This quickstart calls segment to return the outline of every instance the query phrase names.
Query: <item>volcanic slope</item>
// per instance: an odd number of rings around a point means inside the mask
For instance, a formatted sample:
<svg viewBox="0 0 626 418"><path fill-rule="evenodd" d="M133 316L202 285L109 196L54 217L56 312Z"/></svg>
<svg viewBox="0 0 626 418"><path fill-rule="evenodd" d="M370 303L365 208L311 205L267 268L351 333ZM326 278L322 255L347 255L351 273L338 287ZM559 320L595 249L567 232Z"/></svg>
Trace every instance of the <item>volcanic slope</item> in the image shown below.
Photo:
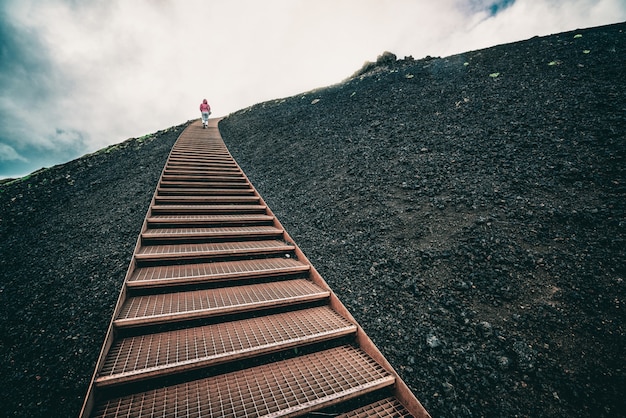
<svg viewBox="0 0 626 418"><path fill-rule="evenodd" d="M219 125L229 149L282 223L433 416L623 416L625 410L625 248L626 60L625 23L553 35L449 57L399 60L387 53L338 85L262 104L232 114ZM6 416L75 416L80 408L141 224L169 150L183 125L131 140L94 154L0 186L0 403Z"/></svg>
<svg viewBox="0 0 626 418"><path fill-rule="evenodd" d="M220 128L229 149L283 224L433 416L615 416L626 413L625 274L626 126L626 24L547 36L445 58L398 59L387 53L342 84L241 110L221 122Z"/></svg>

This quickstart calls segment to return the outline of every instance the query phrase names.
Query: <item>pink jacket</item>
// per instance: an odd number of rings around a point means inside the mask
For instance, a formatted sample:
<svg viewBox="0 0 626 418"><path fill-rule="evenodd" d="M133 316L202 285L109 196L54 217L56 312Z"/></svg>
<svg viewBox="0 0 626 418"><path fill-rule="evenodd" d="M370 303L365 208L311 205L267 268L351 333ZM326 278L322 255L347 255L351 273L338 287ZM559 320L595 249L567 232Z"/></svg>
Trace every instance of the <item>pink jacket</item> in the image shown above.
<svg viewBox="0 0 626 418"><path fill-rule="evenodd" d="M210 106L205 98L202 103L200 105L200 110L202 113L206 113L210 112Z"/></svg>

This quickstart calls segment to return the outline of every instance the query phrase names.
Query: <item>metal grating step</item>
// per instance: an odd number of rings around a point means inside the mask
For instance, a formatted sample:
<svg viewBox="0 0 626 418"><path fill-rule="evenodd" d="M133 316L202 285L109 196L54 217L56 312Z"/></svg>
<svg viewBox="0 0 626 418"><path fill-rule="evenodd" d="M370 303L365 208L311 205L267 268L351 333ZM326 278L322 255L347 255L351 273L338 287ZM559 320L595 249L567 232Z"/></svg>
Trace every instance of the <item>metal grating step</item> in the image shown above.
<svg viewBox="0 0 626 418"><path fill-rule="evenodd" d="M172 160L166 164L166 169L179 170L195 170L193 171L201 170L220 171L222 172L237 173L241 174L241 170L232 160L228 160L223 158L219 159L210 159L208 158L196 159L190 162L185 162L184 157L181 159Z"/></svg>
<svg viewBox="0 0 626 418"><path fill-rule="evenodd" d="M155 196L155 204L221 204L227 203L232 204L252 204L260 202L258 196L199 196L185 195L187 196Z"/></svg>
<svg viewBox="0 0 626 418"><path fill-rule="evenodd" d="M175 214L217 214L240 213L265 213L267 207L264 205L156 205L151 207L151 214L166 214L170 213Z"/></svg>
<svg viewBox="0 0 626 418"><path fill-rule="evenodd" d="M165 169L163 175L168 177L183 178L189 178L189 181L196 181L204 179L202 178L210 179L215 178L224 180L220 181L231 181L235 182L242 181L245 177L241 171L232 171L225 168L224 169L208 170L203 170L185 171L181 170Z"/></svg>
<svg viewBox="0 0 626 418"><path fill-rule="evenodd" d="M236 182L238 183L219 181L221 182L213 181L196 182L176 181L163 181L159 183L159 187L163 189L173 188L186 189L190 189L201 188L206 190L211 189L223 189L227 188L232 190L233 189L249 189L249 184L245 182Z"/></svg>
<svg viewBox="0 0 626 418"><path fill-rule="evenodd" d="M336 338L355 333L357 327L337 314L327 306L303 310L185 329L126 338L116 341L110 349L96 383L99 387L125 383L168 374L215 365Z"/></svg>
<svg viewBox="0 0 626 418"><path fill-rule="evenodd" d="M186 176L197 177L205 176L216 177L239 178L245 177L242 172L235 164L219 165L212 164L209 166L207 161L207 165L203 166L198 165L190 166L173 166L167 165L164 170L164 175L173 176Z"/></svg>
<svg viewBox="0 0 626 418"><path fill-rule="evenodd" d="M185 170L198 170L223 171L236 172L241 173L241 171L237 165L232 161L226 161L223 163L216 163L215 161L207 160L202 160L195 162L188 162L184 160L171 160L166 165L166 169Z"/></svg>
<svg viewBox="0 0 626 418"><path fill-rule="evenodd" d="M345 414L338 415L337 418L409 418L413 417L401 403L397 399L390 397L355 410Z"/></svg>
<svg viewBox="0 0 626 418"><path fill-rule="evenodd" d="M322 289L313 283L305 279L283 281L186 292L149 295L127 298L114 324L118 328L141 325L154 324L249 311L270 307L278 307L293 304L324 299L328 297L330 292Z"/></svg>
<svg viewBox="0 0 626 418"><path fill-rule="evenodd" d="M261 214L255 215L247 215L242 215L157 215L149 217L147 221L149 226L155 226L182 225L186 224L201 225L213 225L236 224L234 225L248 224L269 223L273 222L274 218L273 216Z"/></svg>
<svg viewBox="0 0 626 418"><path fill-rule="evenodd" d="M375 390L393 385L395 378L363 352L352 347L345 346L300 357L217 376L198 380L105 401L95 406L93 417L167 417L186 416L219 418L264 417L278 417L295 416L333 405L345 399L350 399Z"/></svg>
<svg viewBox="0 0 626 418"><path fill-rule="evenodd" d="M162 228L150 229L141 234L144 240L166 240L189 239L205 239L236 238L244 239L261 237L272 238L279 238L283 235L283 230L272 226L232 226L230 227L192 227Z"/></svg>
<svg viewBox="0 0 626 418"><path fill-rule="evenodd" d="M211 175L228 176L241 177L242 173L240 169L234 165L230 166L216 167L212 164L208 163L205 165L190 165L186 166L182 165L167 165L165 169L165 174L171 175L175 175L179 174L184 175L194 175L197 173L201 175Z"/></svg>
<svg viewBox="0 0 626 418"><path fill-rule="evenodd" d="M165 169L165 174L182 174L201 173L204 175L212 175L235 176L239 177L243 175L240 169L234 165L230 167L226 166L222 167L216 167L212 164L208 163L205 165L167 165Z"/></svg>
<svg viewBox="0 0 626 418"><path fill-rule="evenodd" d="M218 164L224 162L232 164L235 163L224 147L218 146L206 146L206 144L196 143L190 143L188 144L178 144L173 148L167 163L191 162L196 163L206 161L210 161Z"/></svg>
<svg viewBox="0 0 626 418"><path fill-rule="evenodd" d="M188 284L206 281L208 282L246 279L264 277L273 277L310 271L309 265L290 258L267 258L269 259L246 260L180 265L145 267L136 269L126 285L130 287L152 287Z"/></svg>
<svg viewBox="0 0 626 418"><path fill-rule="evenodd" d="M198 173L209 174L213 173L222 175L233 176L231 175L242 176L242 171L238 166L232 162L228 163L219 164L209 161L201 162L193 164L185 164L173 162L174 163L168 163L165 167L165 172L169 174L188 174Z"/></svg>
<svg viewBox="0 0 626 418"><path fill-rule="evenodd" d="M143 262L162 262L171 261L192 260L202 258L216 258L250 256L263 256L288 253L295 250L295 246L284 242L280 240L264 240L259 241L220 242L208 243L188 243L161 245L142 246L135 255L136 260Z"/></svg>
<svg viewBox="0 0 626 418"><path fill-rule="evenodd" d="M246 182L237 180L236 182L220 181L195 181L173 180L167 181L161 181L159 184L160 187L188 187L192 188L196 187L209 188L248 188L251 186Z"/></svg>
<svg viewBox="0 0 626 418"><path fill-rule="evenodd" d="M254 195L254 190L249 188L226 189L208 188L179 188L167 187L165 188L158 188L156 193L160 196L184 196L189 194L197 196L204 195L220 195L224 196L229 195Z"/></svg>
<svg viewBox="0 0 626 418"><path fill-rule="evenodd" d="M194 167L199 166L203 166L214 167L219 166L223 162L233 166L237 166L234 161L226 152L224 147L198 150L188 149L184 151L177 147L170 156L167 163L168 166L190 166Z"/></svg>
<svg viewBox="0 0 626 418"><path fill-rule="evenodd" d="M168 161L176 161L180 160L193 162L198 161L229 162L233 161L225 146L219 145L216 146L207 144L200 141L195 142L179 143L175 145L168 160Z"/></svg>
<svg viewBox="0 0 626 418"><path fill-rule="evenodd" d="M194 153L186 150L173 151L165 167L197 167L206 168L206 167L214 169L225 168L229 169L238 168L234 161L226 154L221 150L217 151L212 151L208 149L204 149Z"/></svg>
<svg viewBox="0 0 626 418"><path fill-rule="evenodd" d="M246 178L242 176L238 176L210 175L199 176L181 175L174 175L162 174L161 180L166 182L171 181L201 182L220 182L247 183Z"/></svg>
<svg viewBox="0 0 626 418"><path fill-rule="evenodd" d="M165 167L166 169L181 170L185 170L200 171L204 170L211 171L224 171L241 173L241 171L237 165L232 160L228 161L224 160L224 163L218 163L214 161L208 160L200 161L193 163L186 163L179 161L174 160L167 163Z"/></svg>
<svg viewBox="0 0 626 418"><path fill-rule="evenodd" d="M204 150L202 153L194 154L193 157L189 157L188 152L179 153L171 158L166 165L166 167L175 166L202 168L219 169L221 168L234 169L238 168L237 164L227 155L222 152L217 153L212 157L210 156L211 150ZM188 164L181 165L186 158L194 158L191 161L194 165ZM186 153L188 156L184 157Z"/></svg>

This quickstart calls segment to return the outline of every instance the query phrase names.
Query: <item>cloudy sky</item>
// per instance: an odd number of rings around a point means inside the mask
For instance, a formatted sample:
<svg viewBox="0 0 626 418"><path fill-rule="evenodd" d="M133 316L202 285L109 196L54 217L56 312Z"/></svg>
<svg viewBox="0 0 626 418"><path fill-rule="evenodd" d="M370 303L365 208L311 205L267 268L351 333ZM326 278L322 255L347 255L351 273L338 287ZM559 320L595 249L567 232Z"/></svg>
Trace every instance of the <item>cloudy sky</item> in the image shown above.
<svg viewBox="0 0 626 418"><path fill-rule="evenodd" d="M114 143L160 130L199 117L199 102L207 97L215 116L225 115L259 102L279 98L338 83L387 50L401 57L449 56L453 54L559 32L626 21L626 0L191 0L0 0L0 177L19 177L42 167L62 163Z"/></svg>

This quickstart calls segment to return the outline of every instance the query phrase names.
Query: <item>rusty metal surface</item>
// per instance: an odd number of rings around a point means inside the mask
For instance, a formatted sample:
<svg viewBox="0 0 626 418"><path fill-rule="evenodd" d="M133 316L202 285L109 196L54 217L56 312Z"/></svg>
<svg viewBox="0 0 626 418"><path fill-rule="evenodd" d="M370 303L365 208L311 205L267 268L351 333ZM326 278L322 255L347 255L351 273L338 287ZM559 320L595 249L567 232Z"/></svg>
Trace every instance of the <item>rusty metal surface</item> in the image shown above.
<svg viewBox="0 0 626 418"><path fill-rule="evenodd" d="M138 240L80 417L162 417L195 416L220 417L297 416L331 407L344 412L346 417L429 416L288 235L226 149L214 120L206 130L197 122L187 127L174 146L164 169ZM177 383L154 386L153 382L173 375ZM219 371L203 379L199 374L219 366Z"/></svg>
<svg viewBox="0 0 626 418"><path fill-rule="evenodd" d="M233 227L196 227L174 228L153 228L142 234L142 238L155 240L159 239L164 240L201 238L208 239L216 238L239 237L244 235L248 238L257 237L282 237L282 230L271 226L247 226L239 227L235 226Z"/></svg>
<svg viewBox="0 0 626 418"><path fill-rule="evenodd" d="M394 378L364 353L351 347L340 347L334 349L200 380L114 399L104 402L96 407L93 417L167 417L184 416L188 411L192 416L213 417L249 417L296 416L318 408L325 407L393 384Z"/></svg>
<svg viewBox="0 0 626 418"><path fill-rule="evenodd" d="M293 303L308 302L327 298L330 293L305 279L297 279L283 281L192 291L147 295L128 298L115 321L118 327L131 326L138 324L156 324L161 322L239 312L267 307L277 307Z"/></svg>
<svg viewBox="0 0 626 418"><path fill-rule="evenodd" d="M245 204L247 205L219 205L165 205L153 206L151 210L151 214L221 214L244 213L265 213L267 207L261 204L257 205Z"/></svg>
<svg viewBox="0 0 626 418"><path fill-rule="evenodd" d="M319 307L284 313L179 330L143 335L120 339L114 343L109 352L96 382L99 385L124 383L151 376L182 371L249 357L321 341L356 332L356 327L326 307Z"/></svg>
<svg viewBox="0 0 626 418"><path fill-rule="evenodd" d="M170 259L181 260L203 258L251 255L252 254L266 255L277 254L283 254L294 249L294 245L278 240L263 240L261 241L233 242L205 243L196 243L146 246L141 248L136 255L136 259L142 261L164 261ZM132 281L141 280L143 273L139 272L133 276ZM153 272L150 276L154 276Z"/></svg>
<svg viewBox="0 0 626 418"><path fill-rule="evenodd" d="M411 417L412 416L404 406L395 398L389 397L365 406L345 414L338 415L337 418L386 418L390 417L397 418Z"/></svg>
<svg viewBox="0 0 626 418"><path fill-rule="evenodd" d="M148 218L149 225L153 225L168 226L168 225L177 226L181 224L192 225L212 224L221 225L231 225L235 224L244 225L272 224L274 217L262 214L255 214L247 215L243 214L233 215L213 215L207 214L203 215L193 214L188 215L155 215Z"/></svg>

